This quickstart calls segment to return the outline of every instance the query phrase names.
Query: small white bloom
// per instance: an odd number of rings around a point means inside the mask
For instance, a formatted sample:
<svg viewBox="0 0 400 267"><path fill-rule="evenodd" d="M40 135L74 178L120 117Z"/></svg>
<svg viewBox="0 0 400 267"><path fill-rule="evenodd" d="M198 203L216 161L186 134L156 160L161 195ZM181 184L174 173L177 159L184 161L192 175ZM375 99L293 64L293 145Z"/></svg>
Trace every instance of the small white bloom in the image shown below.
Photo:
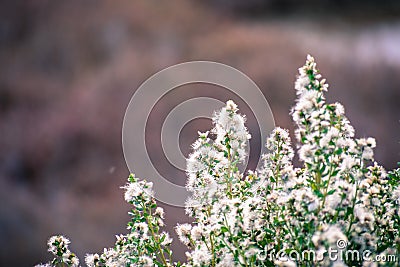
<svg viewBox="0 0 400 267"><path fill-rule="evenodd" d="M226 104L226 109L229 111L234 112L238 111L237 105L231 100L228 100Z"/></svg>

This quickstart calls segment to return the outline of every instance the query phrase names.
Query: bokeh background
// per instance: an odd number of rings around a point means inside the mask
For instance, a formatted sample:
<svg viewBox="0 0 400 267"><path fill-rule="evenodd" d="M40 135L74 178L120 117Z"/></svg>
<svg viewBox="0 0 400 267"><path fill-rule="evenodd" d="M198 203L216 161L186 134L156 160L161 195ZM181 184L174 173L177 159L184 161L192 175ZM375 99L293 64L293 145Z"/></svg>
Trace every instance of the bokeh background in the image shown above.
<svg viewBox="0 0 400 267"><path fill-rule="evenodd" d="M101 252L102 248L114 245L114 234L125 232L129 206L123 202L123 192L119 187L124 184L128 173L121 147L121 128L124 113L130 98L141 83L151 75L167 66L191 60L210 60L228 64L244 72L257 83L270 103L277 125L293 130L289 112L295 98L293 86L298 67L302 65L308 52L315 56L321 71L331 85L327 97L329 102L342 101L358 137L374 136L377 140L376 159L388 169L395 167L400 158L400 1L344 1L292 0L144 1L66 1L31 0L27 1L0 1L0 266L30 266L49 259L46 249L46 240L51 234L63 233L72 240L72 250L76 251L82 262L86 252ZM190 90L178 90L160 101L150 123L154 129L159 129L163 114L179 102L194 96L212 96L224 101L234 97L224 90L197 85ZM205 119L189 123L182 132L181 147L186 154L197 130L205 130L211 123ZM164 167L168 165L157 145L160 141L159 131L154 130L148 140L154 163ZM177 223L190 221L182 209L165 206L167 229L172 229ZM174 238L175 259L184 259L184 249ZM183 173L171 170L176 183L184 184L185 177ZM249 117L250 131L255 127Z"/></svg>

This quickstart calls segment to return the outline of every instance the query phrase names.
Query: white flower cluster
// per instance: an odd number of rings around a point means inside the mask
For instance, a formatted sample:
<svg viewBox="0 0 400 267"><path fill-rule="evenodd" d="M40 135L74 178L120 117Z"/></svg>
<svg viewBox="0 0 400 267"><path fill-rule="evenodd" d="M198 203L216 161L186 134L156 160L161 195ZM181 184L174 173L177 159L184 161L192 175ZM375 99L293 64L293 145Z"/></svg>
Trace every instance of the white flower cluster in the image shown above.
<svg viewBox="0 0 400 267"><path fill-rule="evenodd" d="M114 248L105 249L101 255L97 254L87 254L85 260L88 267L108 266L137 266L148 267L158 265L167 266L171 266L172 253L169 248L172 240L167 232L160 232L160 228L164 226L164 212L161 207L157 207L153 196L152 183L144 180L139 180L133 175L129 175L127 186L122 187L125 189L125 200L134 206L130 212L131 220L128 224L129 233L125 235L117 235Z"/></svg>
<svg viewBox="0 0 400 267"><path fill-rule="evenodd" d="M245 148L250 135L244 125L245 121L245 117L237 113L238 110L236 104L230 100L222 110L214 114L213 122L215 127L210 132L216 136L215 140L211 140L208 136L209 132L203 133L199 133L199 138L192 146L194 150L187 161L187 171L188 179L186 187L188 191L193 193L193 197L188 200L188 213L199 213L198 216L202 216L205 211L213 205L216 200L227 195L232 196L237 193L235 186L242 180L242 175L239 171L238 164L243 162L246 157L246 153ZM203 207L199 209L192 209L194 205Z"/></svg>
<svg viewBox="0 0 400 267"><path fill-rule="evenodd" d="M309 55L305 65L301 68L295 86L298 98L291 112L296 126L297 152L303 166L297 168L293 166L294 152L288 131L277 127L268 137L266 147L268 152L262 156L263 166L258 170L245 173L239 169L247 157L246 146L250 136L245 126L245 117L239 114L235 102L229 101L213 118L214 127L210 132L202 133L193 145L193 152L187 160L187 190L192 194L186 205L186 212L195 219L193 224L177 224L176 231L180 241L187 246L187 262L183 264L173 262L169 246L172 241L168 234L160 230L163 225L164 211L157 206L153 197L152 184L131 175L125 189L125 200L134 206L131 212L132 220L128 223L129 235L119 235L114 248L107 249L100 255L96 254L86 255L87 266L216 266L396 266L400 266L400 169L387 171L373 160L373 149L376 145L374 138L354 139L354 130L345 116L343 107L340 103L326 104L324 94L328 86L318 71L313 58ZM66 241L53 243L51 252L58 251L59 247L65 248L59 256L65 266L74 266ZM330 249L339 249L342 253L369 252L368 259L361 257L349 257L329 258L326 253ZM280 257L278 251L289 255L312 250L317 254L310 258L296 258ZM391 261L373 261L377 256L384 257L394 256ZM56 266L60 261L54 261L47 266Z"/></svg>
<svg viewBox="0 0 400 267"><path fill-rule="evenodd" d="M134 206L129 213L131 220L128 224L127 228L130 232L124 235L117 235L114 248L105 248L102 254L87 254L85 260L86 265L90 267L123 267L127 266L134 267L172 266L172 253L169 247L172 243L172 239L167 232L161 232L161 229L164 225L164 210L156 205L155 199L153 198L152 183L144 180L138 180L133 174L128 177L128 183L123 187L125 190L125 200ZM49 249L56 257L52 262L45 265L38 265L38 267L43 266L60 266L77 267L79 263L75 255L71 254L68 248L69 241L60 236L50 238L49 245ZM61 255L59 251L63 251Z"/></svg>
<svg viewBox="0 0 400 267"><path fill-rule="evenodd" d="M63 236L59 235L57 236L52 236L48 241L48 251L54 255L54 259L50 262L45 264L39 264L35 266L38 267L62 266L78 267L79 265L79 260L74 253L72 253L69 249L70 240L66 238Z"/></svg>

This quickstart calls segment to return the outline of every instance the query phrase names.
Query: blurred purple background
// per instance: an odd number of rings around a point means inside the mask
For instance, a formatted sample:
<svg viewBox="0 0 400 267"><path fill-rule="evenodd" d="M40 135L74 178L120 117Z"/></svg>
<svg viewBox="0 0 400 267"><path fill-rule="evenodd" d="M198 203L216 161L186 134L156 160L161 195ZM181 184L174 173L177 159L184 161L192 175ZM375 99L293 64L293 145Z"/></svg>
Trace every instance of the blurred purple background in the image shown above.
<svg viewBox="0 0 400 267"><path fill-rule="evenodd" d="M167 66L191 60L208 60L222 62L243 71L259 85L271 106L277 125L293 130L289 112L295 98L293 86L298 67L302 65L308 52L315 56L319 67L331 86L327 97L328 102L343 102L347 115L356 129L357 137L373 136L377 139L376 160L388 168L394 168L400 159L400 4L396 1L272 1L182 1L65 1L34 0L28 1L0 1L0 8L0 229L0 266L30 266L49 259L46 249L46 240L53 234L63 233L72 240L72 250L76 251L82 261L86 252L100 252L102 248L113 245L115 233L125 233L129 206L123 202L123 192L119 187L123 185L128 174L121 149L121 131L123 116L131 96L141 83L151 75ZM213 96L225 101L235 97L215 88L193 86L192 90L179 90L161 100L157 109L163 114L182 100L201 95ZM174 182L184 184L184 173L171 169L157 146L160 141L159 131L155 131L148 139L155 164L164 167L177 177ZM204 130L211 126L208 120L200 120L185 127L181 141L182 150L186 153L198 130ZM182 209L165 206L167 228L172 229L177 223L189 221ZM175 239L176 259L184 259L184 250ZM150 124L160 128L162 116L154 113ZM249 127L251 131L256 127L249 116Z"/></svg>

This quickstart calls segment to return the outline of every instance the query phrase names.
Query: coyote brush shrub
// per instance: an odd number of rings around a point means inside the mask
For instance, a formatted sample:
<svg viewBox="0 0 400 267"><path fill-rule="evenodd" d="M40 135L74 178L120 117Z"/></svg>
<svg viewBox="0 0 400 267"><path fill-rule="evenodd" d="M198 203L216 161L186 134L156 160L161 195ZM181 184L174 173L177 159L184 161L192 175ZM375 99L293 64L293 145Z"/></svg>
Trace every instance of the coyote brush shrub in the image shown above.
<svg viewBox="0 0 400 267"><path fill-rule="evenodd" d="M213 130L201 134L192 146L193 150L187 161L187 190L192 193L186 204L186 213L195 219L193 224L177 224L176 231L181 242L187 246L187 263L173 263L170 247L172 240L168 233L162 232L164 212L157 204L153 196L152 183L137 179L133 174L129 176L125 189L125 200L132 205L131 219L128 225L128 234L118 235L114 248L104 249L104 253L87 255L85 261L88 266L292 266L398 266L400 258L400 207L399 169L388 172L373 159L373 150L376 145L374 138L355 138L355 132L345 114L344 107L339 103L327 104L323 93L328 90L328 85L318 72L313 58L308 56L305 65L299 69L299 75L295 84L297 100L291 112L296 128L295 132L297 153L303 166L295 167L292 162L294 153L288 131L278 127L272 131L266 143L267 153L262 155L263 165L259 170L243 173L238 167L246 157L246 145L250 137L245 124L245 117L239 114L236 104L229 100L225 107L213 115ZM50 263L37 266L79 266L79 261L68 248L69 240L61 236L56 236L49 239L49 250L56 257Z"/></svg>

